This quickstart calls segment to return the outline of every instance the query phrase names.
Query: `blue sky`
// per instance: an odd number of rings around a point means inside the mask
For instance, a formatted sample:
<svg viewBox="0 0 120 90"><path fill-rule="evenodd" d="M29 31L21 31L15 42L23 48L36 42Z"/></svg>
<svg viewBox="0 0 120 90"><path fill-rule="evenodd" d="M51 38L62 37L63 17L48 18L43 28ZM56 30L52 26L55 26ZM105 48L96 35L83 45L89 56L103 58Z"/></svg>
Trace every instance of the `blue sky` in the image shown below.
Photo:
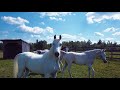
<svg viewBox="0 0 120 90"><path fill-rule="evenodd" d="M100 39L105 41L106 43L109 39L112 42L116 42L120 44L120 12L0 12L0 39L22 39L28 42L34 42L37 40L35 39L41 40L45 40L49 43L51 43L54 35L58 35L56 36L62 35L62 41L86 41L89 39L93 42L93 43L98 41Z"/></svg>

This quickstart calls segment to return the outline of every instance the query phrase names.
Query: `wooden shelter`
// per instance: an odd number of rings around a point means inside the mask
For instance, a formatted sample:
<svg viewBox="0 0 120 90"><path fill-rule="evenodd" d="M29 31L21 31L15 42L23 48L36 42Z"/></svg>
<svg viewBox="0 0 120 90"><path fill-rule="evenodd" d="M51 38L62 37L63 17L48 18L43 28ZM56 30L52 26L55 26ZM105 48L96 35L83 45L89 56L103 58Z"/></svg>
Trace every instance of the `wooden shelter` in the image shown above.
<svg viewBox="0 0 120 90"><path fill-rule="evenodd" d="M1 41L3 42L3 58L6 59L13 59L18 53L30 51L30 45L26 42L21 39L3 39L5 40L0 40Z"/></svg>

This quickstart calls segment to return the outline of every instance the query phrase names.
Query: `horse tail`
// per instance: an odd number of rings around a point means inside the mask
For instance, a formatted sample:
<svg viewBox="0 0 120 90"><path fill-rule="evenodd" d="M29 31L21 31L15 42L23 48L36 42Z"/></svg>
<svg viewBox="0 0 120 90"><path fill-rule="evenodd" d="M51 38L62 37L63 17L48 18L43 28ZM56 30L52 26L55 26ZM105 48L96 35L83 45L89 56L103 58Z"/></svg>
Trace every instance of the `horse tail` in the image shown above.
<svg viewBox="0 0 120 90"><path fill-rule="evenodd" d="M17 78L18 70L18 55L16 55L14 59L14 69L13 74L14 72L14 78Z"/></svg>

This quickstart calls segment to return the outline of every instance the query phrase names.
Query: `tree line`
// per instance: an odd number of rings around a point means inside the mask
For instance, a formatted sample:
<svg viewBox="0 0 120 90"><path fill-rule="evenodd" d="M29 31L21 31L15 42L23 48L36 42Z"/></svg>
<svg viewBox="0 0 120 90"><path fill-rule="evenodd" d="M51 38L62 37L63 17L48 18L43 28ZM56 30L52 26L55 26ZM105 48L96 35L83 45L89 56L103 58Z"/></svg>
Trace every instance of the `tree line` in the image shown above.
<svg viewBox="0 0 120 90"><path fill-rule="evenodd" d="M97 48L110 50L111 48L115 50L120 50L120 44L117 44L117 42L114 42L114 43L110 41L105 42L105 41L100 40L96 43L92 43L92 41L90 40L86 41L74 41L76 42L72 41L66 42L64 41L62 44L63 47L67 46L69 49L69 51L82 51L89 50L94 48L98 49ZM47 44L47 41L43 40L39 41L37 39L35 43L30 43L31 49L31 51L37 50L41 50L48 49L51 47L51 44Z"/></svg>
<svg viewBox="0 0 120 90"><path fill-rule="evenodd" d="M105 49L109 50L112 49L116 50L120 50L120 44L119 44L116 42L112 43L114 42L109 41L105 42L105 41L100 40L96 43L92 43L92 41L90 40L86 41L74 41L76 42L72 41L66 42L64 41L62 44L63 47L67 46L69 49L69 51L82 51L89 50L95 48ZM40 40L36 40L36 42L34 43L30 43L30 50L32 51L39 50L50 49L51 45L52 44L48 44L47 41L43 40L38 41ZM3 44L1 42L0 44L0 50L4 49L3 48Z"/></svg>

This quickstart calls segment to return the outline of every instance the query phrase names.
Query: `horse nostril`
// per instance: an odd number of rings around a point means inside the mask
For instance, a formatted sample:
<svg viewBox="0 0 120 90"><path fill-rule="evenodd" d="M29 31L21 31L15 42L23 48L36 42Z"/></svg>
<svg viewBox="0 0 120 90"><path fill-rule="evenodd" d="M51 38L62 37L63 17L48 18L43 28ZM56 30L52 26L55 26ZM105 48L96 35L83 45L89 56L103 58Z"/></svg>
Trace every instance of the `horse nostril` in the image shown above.
<svg viewBox="0 0 120 90"><path fill-rule="evenodd" d="M59 53L57 52L55 52L55 56L58 57L59 55Z"/></svg>
<svg viewBox="0 0 120 90"><path fill-rule="evenodd" d="M104 61L104 63L107 63L107 61Z"/></svg>

